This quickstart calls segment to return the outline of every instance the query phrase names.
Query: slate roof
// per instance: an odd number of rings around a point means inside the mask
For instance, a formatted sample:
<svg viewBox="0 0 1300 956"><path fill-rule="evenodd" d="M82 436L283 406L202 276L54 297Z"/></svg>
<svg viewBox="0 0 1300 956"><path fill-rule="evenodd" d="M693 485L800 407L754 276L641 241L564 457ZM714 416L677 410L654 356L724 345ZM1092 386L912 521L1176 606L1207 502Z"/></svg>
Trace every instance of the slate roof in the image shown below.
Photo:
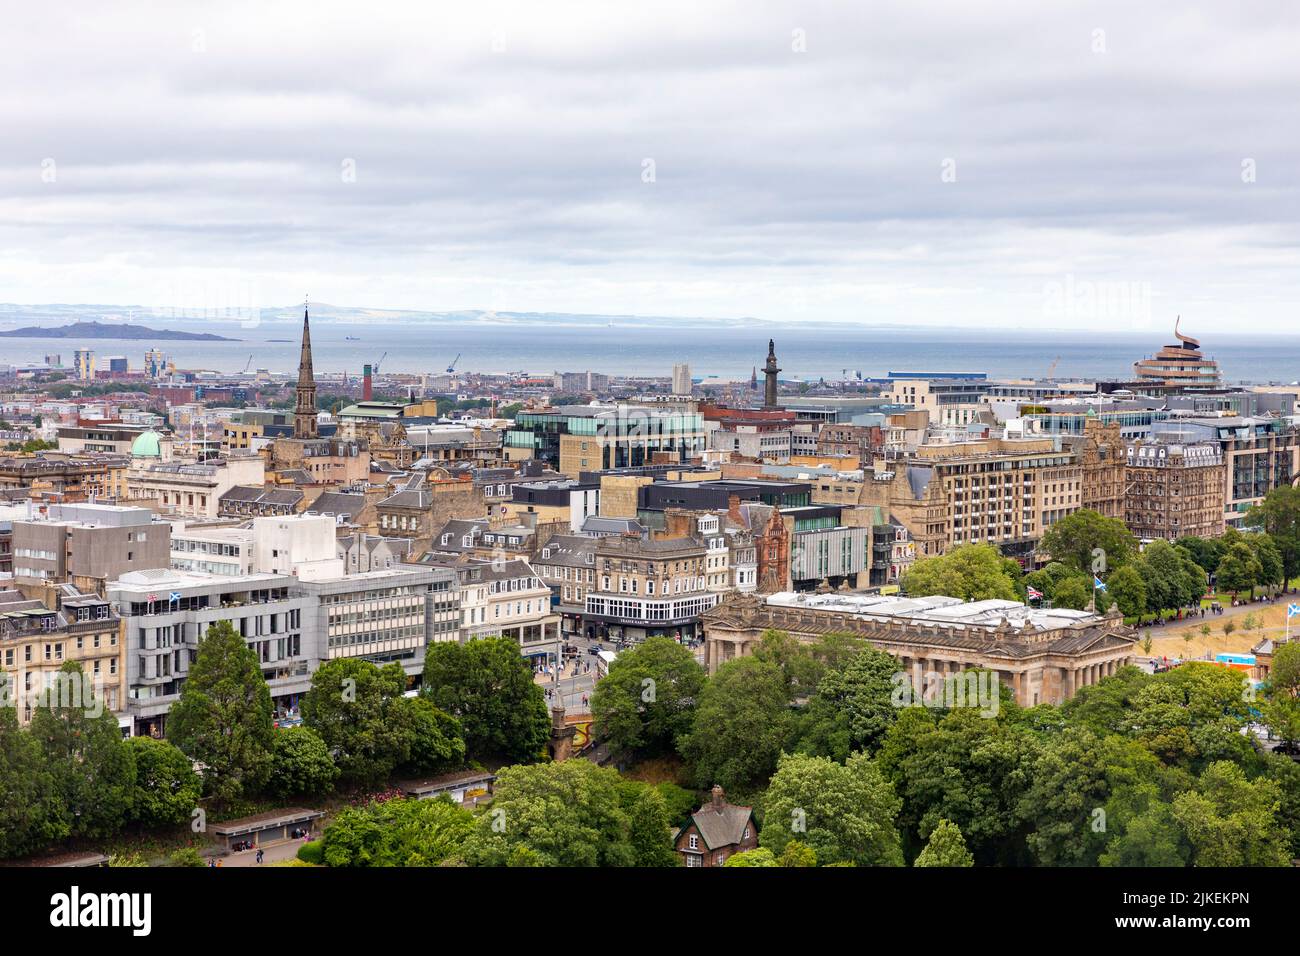
<svg viewBox="0 0 1300 956"><path fill-rule="evenodd" d="M553 566L573 566L588 567L594 564L587 559L587 555L595 555L598 540L584 535L554 535L545 542L535 562Z"/></svg>
<svg viewBox="0 0 1300 956"><path fill-rule="evenodd" d="M295 506L304 498L304 492L297 488L264 488L260 486L235 486L219 498L220 504L232 503L264 504L286 506Z"/></svg>
<svg viewBox="0 0 1300 956"><path fill-rule="evenodd" d="M366 497L361 494L328 491L323 493L313 501L307 510L308 513L356 516L366 505Z"/></svg>
<svg viewBox="0 0 1300 956"><path fill-rule="evenodd" d="M745 828L750 825L753 814L752 807L729 804L724 799L719 807L715 807L712 802L708 802L697 811L692 814L691 819L708 849L713 850L732 845L738 844L742 841Z"/></svg>

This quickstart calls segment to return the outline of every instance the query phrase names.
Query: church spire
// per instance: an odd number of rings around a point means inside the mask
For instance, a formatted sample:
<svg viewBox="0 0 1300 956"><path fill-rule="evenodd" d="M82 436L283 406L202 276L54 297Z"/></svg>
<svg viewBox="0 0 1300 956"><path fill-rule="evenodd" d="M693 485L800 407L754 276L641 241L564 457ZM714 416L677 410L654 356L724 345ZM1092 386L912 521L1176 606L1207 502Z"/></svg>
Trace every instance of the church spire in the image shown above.
<svg viewBox="0 0 1300 956"><path fill-rule="evenodd" d="M318 424L316 402L316 389L313 370L308 309L306 299L304 305L304 318L294 417L294 439L314 439L318 437Z"/></svg>

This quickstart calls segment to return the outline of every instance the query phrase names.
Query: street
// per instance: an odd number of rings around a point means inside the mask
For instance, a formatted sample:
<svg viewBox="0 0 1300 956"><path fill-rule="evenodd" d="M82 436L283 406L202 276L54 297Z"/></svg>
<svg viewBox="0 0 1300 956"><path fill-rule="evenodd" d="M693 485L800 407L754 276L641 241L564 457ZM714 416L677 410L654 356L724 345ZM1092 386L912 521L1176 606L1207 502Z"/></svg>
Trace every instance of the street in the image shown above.
<svg viewBox="0 0 1300 956"><path fill-rule="evenodd" d="M580 713L589 711L589 703L583 704L584 694L589 698L597 678L597 656L589 651L593 644L608 651L613 649L609 642L592 641L575 635L564 644L576 646L578 653L564 657L562 670L557 681L553 675L540 673L535 674L535 681L550 693L547 705L553 705L559 699L568 713Z"/></svg>

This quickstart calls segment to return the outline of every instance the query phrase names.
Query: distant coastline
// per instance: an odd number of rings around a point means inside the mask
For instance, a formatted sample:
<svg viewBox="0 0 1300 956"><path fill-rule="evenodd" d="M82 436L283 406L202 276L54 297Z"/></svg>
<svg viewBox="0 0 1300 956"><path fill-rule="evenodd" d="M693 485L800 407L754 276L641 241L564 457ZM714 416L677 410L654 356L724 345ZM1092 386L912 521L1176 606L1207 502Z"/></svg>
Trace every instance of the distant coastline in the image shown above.
<svg viewBox="0 0 1300 956"><path fill-rule="evenodd" d="M0 337L64 339L125 340L131 341L148 340L171 341L181 340L192 341L240 341L211 333L201 333L172 330L158 330L143 326L124 324L113 324L94 322L77 322L68 325L57 327L28 326L14 330L0 331Z"/></svg>

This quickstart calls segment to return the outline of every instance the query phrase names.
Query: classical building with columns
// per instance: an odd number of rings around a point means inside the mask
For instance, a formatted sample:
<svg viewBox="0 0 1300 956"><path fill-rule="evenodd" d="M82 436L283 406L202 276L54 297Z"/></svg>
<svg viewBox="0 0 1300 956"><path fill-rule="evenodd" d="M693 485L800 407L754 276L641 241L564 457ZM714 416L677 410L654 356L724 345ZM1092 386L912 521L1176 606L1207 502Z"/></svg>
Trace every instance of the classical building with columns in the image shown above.
<svg viewBox="0 0 1300 956"><path fill-rule="evenodd" d="M966 602L950 597L907 598L851 593L813 594L786 592L765 596L734 593L702 615L706 645L706 665L711 674L723 662L750 654L767 630L783 631L802 641L811 642L831 633L858 636L899 659L901 669L912 672L915 687L927 673L954 674L964 670L982 669L996 672L1000 683L1011 688L1019 705L1058 704L1072 697L1079 687L1095 684L1133 659L1137 637L1115 609L1107 615L1064 609L1035 609L1016 602L996 600Z"/></svg>

